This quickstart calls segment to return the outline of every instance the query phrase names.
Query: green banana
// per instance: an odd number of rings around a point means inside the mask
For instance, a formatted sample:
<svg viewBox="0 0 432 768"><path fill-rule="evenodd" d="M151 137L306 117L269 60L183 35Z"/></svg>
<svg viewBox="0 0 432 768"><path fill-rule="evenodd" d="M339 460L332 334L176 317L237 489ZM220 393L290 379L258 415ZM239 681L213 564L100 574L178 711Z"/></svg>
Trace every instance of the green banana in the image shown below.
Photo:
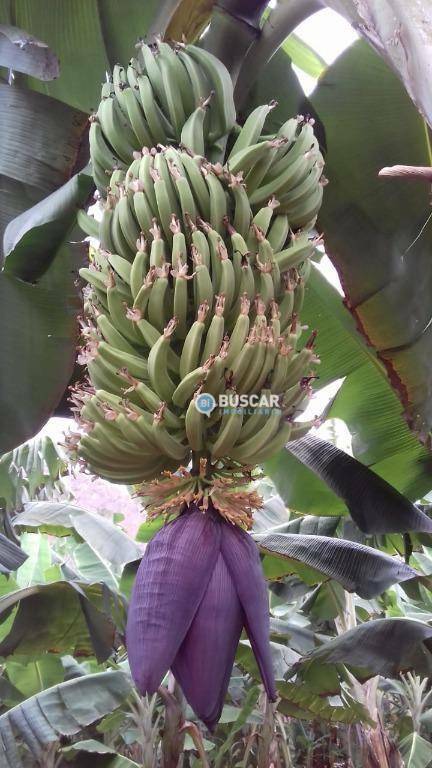
<svg viewBox="0 0 432 768"><path fill-rule="evenodd" d="M135 300L141 288L144 281L145 275L149 267L149 257L147 249L147 243L143 234L141 233L136 243L137 251L136 255L132 263L130 271L130 285L132 297Z"/></svg>
<svg viewBox="0 0 432 768"><path fill-rule="evenodd" d="M96 319L98 327L102 335L106 342L116 349L132 354L136 354L136 348L140 344L133 345L120 333L107 316L103 314L99 314Z"/></svg>
<svg viewBox="0 0 432 768"><path fill-rule="evenodd" d="M255 108L241 127L236 126L231 79L222 63L202 48L158 41L152 46L141 43L136 59L132 59L126 69L116 64L111 82L103 84L101 104L90 126L91 161L96 185L106 199L98 231L103 250L91 250L89 268L79 271L86 283L83 340L78 360L87 364L91 384L75 390L72 399L83 436L77 450L91 470L114 482L141 483L186 464L194 451L193 466L201 465L196 490L204 483L211 498L212 473L249 472L241 467L263 462L276 450L311 427L293 423L297 412L311 392L312 366L319 361L314 351L315 335L297 352L303 329L299 317L314 250L319 241L310 235L324 193L323 163L311 121L299 117L286 121L275 135L264 135L265 120L275 103ZM209 418L196 409L196 400L203 391L213 395L257 395L261 403L271 396L281 406L265 413L260 406L251 415L242 408L216 409Z"/></svg>
<svg viewBox="0 0 432 768"><path fill-rule="evenodd" d="M241 298L240 312L238 316L230 337L230 342L226 360L227 367L229 367L233 361L237 359L243 348L249 333L250 327L249 313L250 301L247 295L243 294Z"/></svg>
<svg viewBox="0 0 432 768"><path fill-rule="evenodd" d="M148 380L148 370L147 361L138 355L117 349L110 344L104 341L100 341L98 344L98 353L101 357L106 359L110 364L119 368L126 368L130 374L144 380Z"/></svg>
<svg viewBox="0 0 432 768"><path fill-rule="evenodd" d="M194 110L182 127L180 139L183 146L194 154L204 156L205 152L205 138L204 125L207 115L206 102L204 102Z"/></svg>
<svg viewBox="0 0 432 768"><path fill-rule="evenodd" d="M172 402L177 406L181 408L189 401L193 394L197 389L207 378L208 373L214 363L214 356L208 359L204 364L199 366L184 376L172 394Z"/></svg>
<svg viewBox="0 0 432 768"><path fill-rule="evenodd" d="M277 106L277 102L273 101L268 104L259 106L253 110L246 120L240 131L228 157L228 161L239 152L247 148L252 145L256 144L260 136L266 119L271 110Z"/></svg>
<svg viewBox="0 0 432 768"><path fill-rule="evenodd" d="M198 306L197 318L191 327L186 336L183 346L180 361L180 368L179 370L181 381L192 371L197 368L199 359L202 340L205 329L205 321L209 310L209 306L207 300Z"/></svg>
<svg viewBox="0 0 432 768"><path fill-rule="evenodd" d="M133 309L139 311L139 315L137 312L137 319L141 320L146 313L156 276L157 268L155 267L150 267L143 282L141 287L136 296L133 303Z"/></svg>
<svg viewBox="0 0 432 768"><path fill-rule="evenodd" d="M261 463L269 459L285 447L290 439L295 439L293 432L292 424L289 422L281 421L279 429L273 437L269 440L264 448L255 451L250 455L240 452L241 457L239 460L246 465ZM309 425L307 432L310 428L310 427Z"/></svg>
<svg viewBox="0 0 432 768"><path fill-rule="evenodd" d="M235 176L231 175L229 186L232 191L234 202L234 216L233 225L235 230L243 236L246 237L249 231L252 216L252 212L249 203L248 195L241 175Z"/></svg>
<svg viewBox="0 0 432 768"><path fill-rule="evenodd" d="M188 446L183 444L179 439L171 435L164 424L164 414L166 406L163 402L158 411L154 415L152 427L152 436L157 446L161 452L170 458L179 462L184 460L188 452ZM186 434L183 432L184 437L186 437Z"/></svg>
<svg viewBox="0 0 432 768"><path fill-rule="evenodd" d="M196 399L200 392L198 389L194 396L191 400L186 411L185 422L186 435L189 444L193 451L199 451L203 449L206 430L204 421L205 417L196 407Z"/></svg>
<svg viewBox="0 0 432 768"><path fill-rule="evenodd" d="M314 245L313 241L310 241L307 234L301 233L300 234L293 236L290 245L285 249L274 254L274 258L281 272L297 266L312 255L314 249Z"/></svg>
<svg viewBox="0 0 432 768"><path fill-rule="evenodd" d="M154 390L161 398L164 402L170 402L177 387L170 376L168 366L168 353L170 340L175 330L177 323L176 319L172 318L169 322L163 332L155 343L151 347L148 359L148 369L151 386Z"/></svg>
<svg viewBox="0 0 432 768"><path fill-rule="evenodd" d="M155 277L152 287L147 308L149 321L155 327L162 332L166 323L167 317L171 312L168 277L170 272L170 267L169 263L164 263L161 268L156 268Z"/></svg>
<svg viewBox="0 0 432 768"><path fill-rule="evenodd" d="M203 364L211 355L216 356L219 352L221 348L224 335L224 317L225 295L220 295L216 297L213 317L208 328L203 352L201 358L201 364Z"/></svg>
<svg viewBox="0 0 432 768"><path fill-rule="evenodd" d="M195 301L195 305L197 308L205 302L210 308L213 304L213 288L209 270L207 266L204 263L201 255L193 245L191 250L194 266L194 272L195 274L193 282Z"/></svg>
<svg viewBox="0 0 432 768"><path fill-rule="evenodd" d="M188 274L189 268L188 264L182 264L179 258L179 265L177 269L171 270L171 274L174 280L173 315L178 319L177 336L182 339L185 339L187 332L188 297L188 280L194 278Z"/></svg>
<svg viewBox="0 0 432 768"><path fill-rule="evenodd" d="M226 68L217 58L207 51L190 44L186 48L186 52L198 63L212 85L213 94L210 113L211 117L211 131L209 135L209 143L213 143L217 139L229 133L234 125L236 118L236 114L233 97L233 88L231 78ZM205 97L210 94L206 93Z"/></svg>
<svg viewBox="0 0 432 768"><path fill-rule="evenodd" d="M227 316L231 309L233 303L235 290L235 275L232 261L229 259L227 250L222 240L219 244L218 251L220 263L220 272L219 293L224 296L224 315Z"/></svg>
<svg viewBox="0 0 432 768"><path fill-rule="evenodd" d="M126 163L130 163L134 150L139 149L136 137L131 129L128 121L123 114L116 98L109 97L102 100L97 113L98 118L104 135L120 159Z"/></svg>
<svg viewBox="0 0 432 768"><path fill-rule="evenodd" d="M219 178L213 171L203 167L204 177L209 190L210 202L210 225L220 235L224 233L224 219L227 215L227 202L225 190Z"/></svg>
<svg viewBox="0 0 432 768"><path fill-rule="evenodd" d="M242 460L242 456L247 459L251 456L260 452L274 437L278 431L281 419L281 411L273 408L271 413L267 418L262 427L254 434L242 443L234 447L230 452L230 458Z"/></svg>
<svg viewBox="0 0 432 768"><path fill-rule="evenodd" d="M219 458L229 455L231 449L234 445L239 437L243 421L243 410L240 408L230 408L227 413L223 414L217 437L210 447L210 452L212 459ZM228 389L227 396L236 392Z"/></svg>
<svg viewBox="0 0 432 768"><path fill-rule="evenodd" d="M284 246L289 234L289 222L288 217L284 214L277 214L272 221L270 229L267 234L267 238L274 252L280 251Z"/></svg>
<svg viewBox="0 0 432 768"><path fill-rule="evenodd" d="M115 250L115 246L111 234L111 227L115 204L114 197L111 193L108 193L104 207L101 221L100 222L99 235L102 248L113 253Z"/></svg>
<svg viewBox="0 0 432 768"><path fill-rule="evenodd" d="M205 221L210 219L210 193L201 170L201 159L196 160L185 152L181 152L181 160L194 197L195 203L199 208Z"/></svg>
<svg viewBox="0 0 432 768"><path fill-rule="evenodd" d="M168 138L174 138L174 132L171 125L158 105L149 77L146 75L138 75L137 82L142 109L152 138L152 146L162 143L165 144Z"/></svg>

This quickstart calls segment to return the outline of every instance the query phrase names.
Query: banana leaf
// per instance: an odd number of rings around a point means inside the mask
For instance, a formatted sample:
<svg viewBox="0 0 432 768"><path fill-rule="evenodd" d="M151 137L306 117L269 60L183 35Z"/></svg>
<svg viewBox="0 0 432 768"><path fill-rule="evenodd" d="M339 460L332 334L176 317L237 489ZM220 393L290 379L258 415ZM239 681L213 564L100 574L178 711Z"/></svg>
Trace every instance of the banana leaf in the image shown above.
<svg viewBox="0 0 432 768"><path fill-rule="evenodd" d="M430 453L410 430L403 416L403 408L373 350L367 347L339 293L314 265L306 288L302 319L310 328L318 328L316 348L321 360L313 389L318 390L333 381L343 379L343 383L334 399L327 416L342 419L351 431L353 455L372 470L368 477L368 498L370 503L374 493L379 493L382 505L384 488L377 475L394 487L392 492L389 488L388 502L383 509L391 510L394 503L402 504L401 510L410 506L395 493L394 488L413 502L430 491ZM297 512L318 515L340 515L348 513L347 502L351 505L350 512L354 518L367 520L368 525L380 525L381 516L376 516L376 504L366 509L361 498L350 493L344 485L339 485L336 496L334 477L332 481L333 490L319 477L313 473L288 451L283 451L265 464L265 470L272 480L286 505ZM387 513L387 525L392 522ZM357 473L364 475L360 466Z"/></svg>
<svg viewBox="0 0 432 768"><path fill-rule="evenodd" d="M423 512L371 470L330 443L313 436L308 436L302 439L289 444L288 451L327 483L330 488L345 501L351 516L361 530L366 533L389 533L415 531L432 533L432 520Z"/></svg>
<svg viewBox="0 0 432 768"><path fill-rule="evenodd" d="M428 768L428 767L432 761L432 745L417 732L413 732L404 738L400 744L400 750L405 762L406 768Z"/></svg>
<svg viewBox="0 0 432 768"><path fill-rule="evenodd" d="M377 52L398 75L419 111L432 126L432 102L430 90L431 64L432 48L430 38L424 31L432 25L432 14L430 4L425 0L420 0L414 3L408 3L404 0L364 0L360 3L353 0L325 0L325 4L343 15Z"/></svg>
<svg viewBox="0 0 432 768"><path fill-rule="evenodd" d="M0 65L21 73L25 73L44 81L53 80L59 76L59 63L57 58L47 45L41 41L34 38L23 30L13 26L0 24Z"/></svg>
<svg viewBox="0 0 432 768"><path fill-rule="evenodd" d="M60 490L61 484L60 476L66 471L66 462L60 456L53 442L47 435L33 441L22 445L18 448L0 457L0 503L5 506L8 511L16 511L22 508L24 500L30 497L37 498L42 488L46 499Z"/></svg>
<svg viewBox="0 0 432 768"><path fill-rule="evenodd" d="M0 224L0 244L6 226L9 221L61 185L70 178L79 161L80 146L86 131L88 118L86 114L41 93L35 93L15 86L10 86L0 82L0 129L2 137L2 145L0 153L0 176L3 188Z"/></svg>
<svg viewBox="0 0 432 768"><path fill-rule="evenodd" d="M18 607L12 622L1 632L0 655L6 657L16 654L21 655L38 655L54 649L58 652L76 654L90 657L96 655L99 661L105 661L111 654L114 641L114 625L112 619L104 610L110 607L109 592L101 585L80 584L76 582L59 581L45 584L36 584L20 589L15 589L0 598L0 617L8 617L12 608Z"/></svg>
<svg viewBox="0 0 432 768"><path fill-rule="evenodd" d="M264 557L263 564L264 574L269 578L278 578L291 573L297 573L310 584L331 578L339 582L347 591L354 592L365 599L377 596L393 584L413 578L417 574L414 570L398 559L389 556L379 551L361 544L337 538L313 535L279 533L259 534L254 536Z"/></svg>
<svg viewBox="0 0 432 768"><path fill-rule="evenodd" d="M15 543L2 534L0 532L0 573L4 574L14 571L22 565L27 560L27 554Z"/></svg>
<svg viewBox="0 0 432 768"><path fill-rule="evenodd" d="M79 207L87 201L93 189L92 177L84 173L79 173L71 178L68 182L14 219L9 223L4 234L3 246L5 257L4 270L28 282L33 282L44 273L67 237L76 220Z"/></svg>
<svg viewBox="0 0 432 768"><path fill-rule="evenodd" d="M404 180L377 178L380 168L400 163L411 165L430 165L430 143L425 125L397 77L366 43L360 41L343 54L327 71L320 81L312 100L325 128L328 151L326 157L326 175L329 180L320 217L320 227L324 230L327 250L340 275L345 290L346 304L356 320L359 329L376 351L401 402L409 425L425 441L432 425L431 345L432 333L430 299L432 288L432 228L429 224L430 214L429 190L427 185Z"/></svg>
<svg viewBox="0 0 432 768"><path fill-rule="evenodd" d="M87 113L97 108L100 94L100 85L105 80L106 74L116 62L128 64L138 38L145 36L161 4L158 0L128 0L127 7L121 7L117 0L74 0L73 4L65 3L61 0L46 0L43 6L30 0L13 0L9 3L0 5L0 24L15 24L46 43L60 60L60 77L48 83L29 77L25 78L25 84L32 89L46 94Z"/></svg>
<svg viewBox="0 0 432 768"><path fill-rule="evenodd" d="M21 695L21 699L31 696L64 681L65 672L60 655L52 653L47 653L40 656L35 655L10 657L5 663L5 669L8 679L15 688Z"/></svg>
<svg viewBox="0 0 432 768"><path fill-rule="evenodd" d="M43 748L52 742L59 740L60 736L73 736L83 728L91 724L120 706L128 695L131 689L129 678L122 671L109 671L90 675L59 684L33 696L17 706L9 710L0 717L0 763L7 768L24 768L24 764L19 754L17 740L23 741L36 759L42 755Z"/></svg>
<svg viewBox="0 0 432 768"><path fill-rule="evenodd" d="M93 739L87 739L82 741L76 742L71 745L62 748L62 752L66 760L73 760L76 755L80 755L80 766L84 768L96 766L100 768L139 768L139 764L117 753L116 750L103 743L97 741Z"/></svg>
<svg viewBox="0 0 432 768"><path fill-rule="evenodd" d="M386 618L370 620L330 640L319 648L306 655L293 669L301 679L306 673L311 678L322 666L343 664L355 670L356 677L361 680L365 680L376 675L387 677L398 677L400 671L413 670L418 674L429 676L432 670L432 627L420 621L404 618Z"/></svg>
<svg viewBox="0 0 432 768"><path fill-rule="evenodd" d="M2 362L0 376L0 454L9 451L24 442L38 431L50 416L61 399L72 374L75 358L76 330L76 317L80 306L74 285L74 266L71 252L68 247L62 246L53 262L37 285L31 285L10 274L0 273L0 358Z"/></svg>
<svg viewBox="0 0 432 768"><path fill-rule="evenodd" d="M50 533L56 535L67 535L74 532L92 548L96 554L112 565L119 566L139 559L142 554L142 549L117 526L102 516L76 506L68 502L41 502L27 502L24 511L15 517L14 522L15 527L27 529L37 529L42 532Z"/></svg>

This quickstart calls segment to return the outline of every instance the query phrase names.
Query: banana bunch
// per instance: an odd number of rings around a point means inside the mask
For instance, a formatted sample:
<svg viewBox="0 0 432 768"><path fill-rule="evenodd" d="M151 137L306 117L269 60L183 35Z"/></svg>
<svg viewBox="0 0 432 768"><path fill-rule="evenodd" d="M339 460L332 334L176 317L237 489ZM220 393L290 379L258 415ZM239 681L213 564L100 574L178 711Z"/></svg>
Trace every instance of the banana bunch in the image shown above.
<svg viewBox="0 0 432 768"><path fill-rule="evenodd" d="M135 256L137 239L142 235L147 239L153 238L153 229L156 221L167 244L171 247L173 242L172 217L176 217L181 223L186 244L202 244L203 234L194 234L197 228L207 231L213 252L221 238L225 237L231 228L236 232L235 242L232 246L234 264L240 265L243 252L258 253L257 261L272 261L274 253L278 270L282 272L301 263L310 250L308 233L315 222L315 215L311 218L311 199L308 195L299 204L297 186L283 190L284 206L272 195L253 207L241 172L233 175L229 165L213 164L202 157L173 147L161 147L136 153L134 159L126 170L116 169L111 176L100 227L100 240L104 249L130 260ZM315 185L322 196L322 186L319 180ZM292 166L289 151L286 156L286 164ZM290 212L296 209L297 213L294 221ZM286 247L295 245L294 252ZM214 270L218 273L218 258ZM315 210L317 203L312 201Z"/></svg>
<svg viewBox="0 0 432 768"><path fill-rule="evenodd" d="M223 153L226 139L235 124L235 112L231 79L224 65L213 55L193 45L172 45L159 41L151 47L141 42L136 58L131 59L127 68L115 65L111 80L102 86L101 101L97 112L91 120L89 140L93 174L96 185L104 198L106 194L108 179L114 168L125 171L130 163L134 152L162 144L182 144L192 152L212 159Z"/></svg>
<svg viewBox="0 0 432 768"><path fill-rule="evenodd" d="M233 175L240 175L243 180L247 198L254 215L273 196L278 199L278 215L285 215L287 226L293 230L313 228L321 204L325 180L322 175L324 163L313 128L314 119L306 119L300 115L285 122L275 136L261 136L265 119L274 104L270 103L256 108L249 116L238 134L226 160L226 169Z"/></svg>
<svg viewBox="0 0 432 768"><path fill-rule="evenodd" d="M322 196L322 161L311 121L300 117L287 121L275 135L263 135L264 122L273 104L257 108L225 141L234 124L231 84L222 65L200 49L158 43L155 51L142 45L140 62L132 63L125 74L116 69L113 80L114 95L105 92L91 131L93 169L98 187L109 182L100 228L100 248L91 251L89 266L79 271L87 286L84 292L83 346L78 360L87 366L90 383L72 394L82 433L74 442L78 454L94 472L114 482L138 484L205 458L207 478L258 464L311 427L294 419L311 393L314 366L319 362L314 351L315 333L304 343L300 316L311 259L318 241L311 233ZM112 155L98 158L94 150L94 136L101 136ZM153 115L142 99L148 88L150 83L153 102ZM134 122L129 102L133 96L140 110ZM202 398L220 405L205 411ZM155 133L155 114L165 132ZM218 143L221 162L211 155ZM210 102L196 102L214 90ZM117 121L103 119L110 109Z"/></svg>
<svg viewBox="0 0 432 768"><path fill-rule="evenodd" d="M241 235L229 223L225 239L203 221L199 227L190 217L187 234L174 214L171 219L172 245L162 238L160 227L154 222L150 245L141 235L133 261L103 250L94 250L90 266L79 271L88 284L85 309L89 323L85 325L86 345L79 360L86 363L94 391L87 391L80 408L81 423L90 430L80 439L79 452L94 472L115 482L137 483L189 462L191 451L207 453L215 464L247 464L260 462L305 428L293 426L292 417L310 393L311 368L317 360L313 351L313 338L297 352L302 329L296 317L303 297L301 270L314 248L305 235L293 240L285 250L276 255L261 230L256 229L260 251L253 257ZM203 393L228 397L226 413L218 407L209 419L196 408L196 398ZM236 406L241 395L258 395L258 401L273 402L270 418L262 408L250 414ZM291 267L284 269L289 251ZM282 271L276 258L281 254Z"/></svg>

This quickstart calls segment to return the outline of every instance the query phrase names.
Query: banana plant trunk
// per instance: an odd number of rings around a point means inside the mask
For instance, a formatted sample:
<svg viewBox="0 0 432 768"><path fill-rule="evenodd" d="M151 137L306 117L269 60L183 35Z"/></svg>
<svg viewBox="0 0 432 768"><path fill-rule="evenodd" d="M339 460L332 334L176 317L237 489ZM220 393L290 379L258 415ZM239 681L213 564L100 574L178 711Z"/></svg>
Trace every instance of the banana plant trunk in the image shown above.
<svg viewBox="0 0 432 768"><path fill-rule="evenodd" d="M231 75L234 85L237 79L243 59L251 45L260 36L260 19L268 3L268 0L258 0L254 2L247 2L247 0L226 0L215 6L209 29L203 41L204 47L220 59L224 63Z"/></svg>

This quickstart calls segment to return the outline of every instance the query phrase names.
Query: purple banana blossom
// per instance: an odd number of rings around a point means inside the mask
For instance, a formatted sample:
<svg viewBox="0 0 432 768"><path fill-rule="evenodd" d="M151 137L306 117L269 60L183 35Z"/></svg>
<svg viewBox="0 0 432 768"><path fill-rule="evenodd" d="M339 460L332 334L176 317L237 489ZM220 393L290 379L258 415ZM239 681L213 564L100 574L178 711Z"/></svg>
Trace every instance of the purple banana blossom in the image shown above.
<svg viewBox="0 0 432 768"><path fill-rule="evenodd" d="M148 545L138 571L130 603L126 635L131 673L140 693L154 694L170 667L193 710L211 731L220 717L242 628L247 631L268 696L273 701L276 696L269 642L269 619L267 590L263 576L256 544L248 534L225 521L212 510L204 513L192 504L183 514L163 528Z"/></svg>

